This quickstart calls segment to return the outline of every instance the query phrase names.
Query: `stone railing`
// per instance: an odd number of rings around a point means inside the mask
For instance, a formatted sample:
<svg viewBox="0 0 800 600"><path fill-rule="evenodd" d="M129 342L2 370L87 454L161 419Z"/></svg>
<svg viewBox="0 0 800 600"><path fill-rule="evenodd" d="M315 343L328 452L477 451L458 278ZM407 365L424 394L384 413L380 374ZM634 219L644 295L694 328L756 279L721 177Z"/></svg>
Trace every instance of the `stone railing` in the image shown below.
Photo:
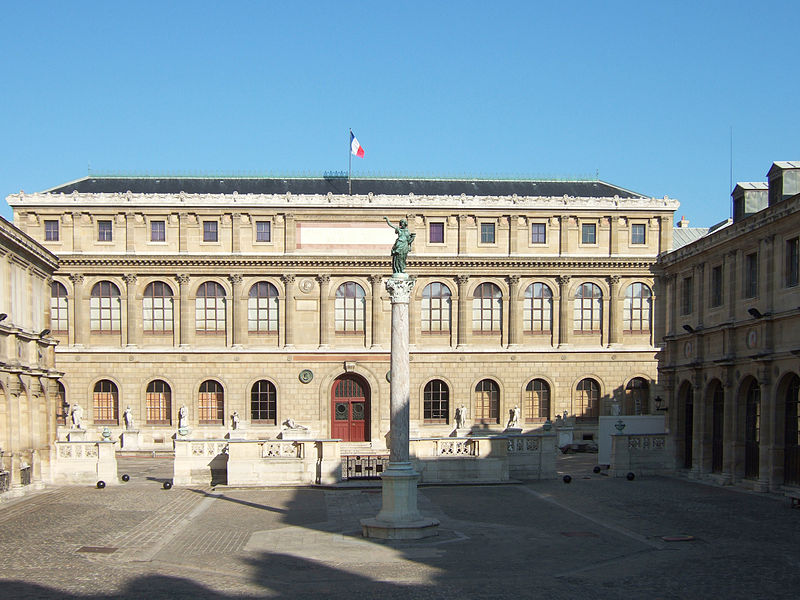
<svg viewBox="0 0 800 600"><path fill-rule="evenodd" d="M212 485L227 482L227 469L229 445L228 440L205 440L175 439L174 444L175 455L174 460L173 485Z"/></svg>
<svg viewBox="0 0 800 600"><path fill-rule="evenodd" d="M57 441L54 445L51 473L51 483L60 484L93 484L101 480L110 485L118 483L115 443L108 441Z"/></svg>
<svg viewBox="0 0 800 600"><path fill-rule="evenodd" d="M648 434L619 434L611 436L612 440L612 450L610 468L611 476L621 477L632 471L636 475L646 475L662 473L666 470L667 462L667 451L666 434L662 433L656 434Z"/></svg>
<svg viewBox="0 0 800 600"><path fill-rule="evenodd" d="M444 439L435 441L435 455L439 457L478 456L480 445L476 439Z"/></svg>
<svg viewBox="0 0 800 600"><path fill-rule="evenodd" d="M509 475L513 479L550 479L556 477L555 459L556 455L556 434L538 434L536 435L510 435L506 437Z"/></svg>

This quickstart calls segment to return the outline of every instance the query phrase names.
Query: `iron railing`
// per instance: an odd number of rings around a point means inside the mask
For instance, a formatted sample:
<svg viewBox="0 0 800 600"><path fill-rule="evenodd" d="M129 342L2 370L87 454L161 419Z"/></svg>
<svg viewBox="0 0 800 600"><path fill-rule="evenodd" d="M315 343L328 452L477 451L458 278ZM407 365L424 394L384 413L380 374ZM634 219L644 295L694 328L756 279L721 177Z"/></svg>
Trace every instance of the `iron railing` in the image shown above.
<svg viewBox="0 0 800 600"><path fill-rule="evenodd" d="M0 471L0 493L8 491L10 488L10 472L6 471Z"/></svg>
<svg viewBox="0 0 800 600"><path fill-rule="evenodd" d="M384 470L388 467L389 459L389 455L353 455L351 456L342 456L342 475L343 479L379 479Z"/></svg>
<svg viewBox="0 0 800 600"><path fill-rule="evenodd" d="M29 466L20 469L20 475L21 485L30 485L32 478L32 468Z"/></svg>

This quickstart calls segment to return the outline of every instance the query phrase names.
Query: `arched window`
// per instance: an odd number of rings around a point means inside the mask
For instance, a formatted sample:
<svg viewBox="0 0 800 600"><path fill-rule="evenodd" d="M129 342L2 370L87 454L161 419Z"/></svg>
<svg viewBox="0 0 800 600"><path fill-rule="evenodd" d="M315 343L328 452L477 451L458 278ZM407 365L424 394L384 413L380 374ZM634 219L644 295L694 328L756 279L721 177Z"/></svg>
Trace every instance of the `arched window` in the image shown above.
<svg viewBox="0 0 800 600"><path fill-rule="evenodd" d="M488 379L483 379L476 385L473 405L475 408L475 421L479 423L499 423L499 389L498 385L495 381Z"/></svg>
<svg viewBox="0 0 800 600"><path fill-rule="evenodd" d="M250 288L248 302L248 328L250 332L278 332L278 290L274 285L266 281L261 281L256 283Z"/></svg>
<svg viewBox="0 0 800 600"><path fill-rule="evenodd" d="M226 325L225 322L226 317L225 294L225 289L218 283L210 281L201 284L198 288L196 296L196 331L200 333L224 333Z"/></svg>
<svg viewBox="0 0 800 600"><path fill-rule="evenodd" d="M146 389L146 420L148 424L171 424L171 388L167 383L161 380L154 380L149 383Z"/></svg>
<svg viewBox="0 0 800 600"><path fill-rule="evenodd" d="M66 401L66 393L63 385L60 381L57 382L55 398L56 412L57 423L60 425L69 425L69 416L67 413L69 409L69 406Z"/></svg>
<svg viewBox="0 0 800 600"><path fill-rule="evenodd" d="M267 380L259 380L251 387L251 421L264 424L276 424L277 420L277 398L276 389L273 383Z"/></svg>
<svg viewBox="0 0 800 600"><path fill-rule="evenodd" d="M100 380L95 385L93 392L94 422L97 424L118 424L118 392L117 387L112 381L106 380Z"/></svg>
<svg viewBox="0 0 800 600"><path fill-rule="evenodd" d="M51 286L50 319L50 328L53 333L64 333L68 331L68 303L66 287L58 281L54 281Z"/></svg>
<svg viewBox="0 0 800 600"><path fill-rule="evenodd" d="M499 287L492 283L486 282L481 284L475 289L473 297L473 332L499 332L501 328L502 295Z"/></svg>
<svg viewBox="0 0 800 600"><path fill-rule="evenodd" d="M599 286L591 283L583 283L576 289L574 304L574 331L578 332L595 333L599 333L601 329L602 294Z"/></svg>
<svg viewBox="0 0 800 600"><path fill-rule="evenodd" d="M550 333L552 326L552 291L546 284L540 283L533 283L527 287L525 294L524 305L523 323L524 331L534 333Z"/></svg>
<svg viewBox="0 0 800 600"><path fill-rule="evenodd" d="M587 417L594 418L598 417L599 413L600 388L598 383L593 379L587 378L580 381L577 386L576 391L575 414L580 417Z"/></svg>
<svg viewBox="0 0 800 600"><path fill-rule="evenodd" d="M635 377L628 382L625 392L625 398L624 415L641 415L648 414L649 410L649 385L648 381L640 377Z"/></svg>
<svg viewBox="0 0 800 600"><path fill-rule="evenodd" d="M533 379L527 384L525 392L525 406L524 408L527 421L534 422L541 419L550 419L550 388L548 383L542 379Z"/></svg>
<svg viewBox="0 0 800 600"><path fill-rule="evenodd" d="M143 301L143 327L144 331L152 333L161 333L172 332L173 328L173 292L169 285L160 281L155 281L147 285L144 292Z"/></svg>
<svg viewBox="0 0 800 600"><path fill-rule="evenodd" d="M357 332L363 332L365 325L365 294L364 290L358 283L352 282L347 282L340 285L337 289L335 297L335 330L340 333Z"/></svg>
<svg viewBox="0 0 800 600"><path fill-rule="evenodd" d="M219 382L212 380L207 380L202 383L199 389L198 399L199 417L200 424L220 424L224 422L224 392L222 386Z"/></svg>
<svg viewBox="0 0 800 600"><path fill-rule="evenodd" d="M623 312L624 330L635 333L649 333L651 326L651 298L652 294L650 288L646 285L642 283L633 283L626 290Z"/></svg>
<svg viewBox="0 0 800 600"><path fill-rule="evenodd" d="M116 333L120 332L121 326L121 303L120 292L117 286L113 283L109 281L102 281L95 284L91 292L90 303L90 324L92 332L109 333Z"/></svg>
<svg viewBox="0 0 800 600"><path fill-rule="evenodd" d="M422 298L421 321L421 331L434 333L450 331L451 290L444 283L434 282L429 284L423 289Z"/></svg>
<svg viewBox="0 0 800 600"><path fill-rule="evenodd" d="M439 423L446 424L448 421L449 409L449 389L446 382L436 379L430 381L425 385L423 397L423 413L425 423Z"/></svg>

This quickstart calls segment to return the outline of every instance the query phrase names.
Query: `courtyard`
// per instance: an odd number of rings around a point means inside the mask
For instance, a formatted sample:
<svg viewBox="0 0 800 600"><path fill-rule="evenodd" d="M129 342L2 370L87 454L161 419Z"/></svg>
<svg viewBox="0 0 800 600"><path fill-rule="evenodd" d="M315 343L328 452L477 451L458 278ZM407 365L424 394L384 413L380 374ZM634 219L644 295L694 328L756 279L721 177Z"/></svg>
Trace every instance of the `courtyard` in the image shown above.
<svg viewBox="0 0 800 600"><path fill-rule="evenodd" d="M293 598L485 598L508 597L588 598L796 598L800 587L800 514L784 498L663 477L616 479L592 472L595 454L559 456L559 480L494 486L444 486L420 488L419 503L423 513L440 519L440 536L417 541L383 542L361 538L359 519L376 515L381 499L379 487L340 489L301 488L237 489L202 487L162 489L171 467L170 459L120 458L120 473L129 473L132 481L100 490L89 487L53 487L3 505L0 515L1 590L4 598L231 598L254 597ZM570 485L560 480L564 472L573 475Z"/></svg>

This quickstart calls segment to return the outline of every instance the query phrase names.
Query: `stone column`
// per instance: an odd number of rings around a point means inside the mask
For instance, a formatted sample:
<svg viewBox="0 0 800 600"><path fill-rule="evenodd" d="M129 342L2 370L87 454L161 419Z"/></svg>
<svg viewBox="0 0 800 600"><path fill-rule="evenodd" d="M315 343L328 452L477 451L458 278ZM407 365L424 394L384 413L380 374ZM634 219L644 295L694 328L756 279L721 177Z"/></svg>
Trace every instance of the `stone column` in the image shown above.
<svg viewBox="0 0 800 600"><path fill-rule="evenodd" d="M608 346L620 345L620 335L622 327L622 316L619 309L618 289L620 277L615 274L606 278L609 286L608 321Z"/></svg>
<svg viewBox="0 0 800 600"><path fill-rule="evenodd" d="M194 312L189 303L189 290L190 276L186 274L180 274L176 276L176 280L179 284L179 294L180 298L179 311L179 345L183 347L189 346L193 341L193 320Z"/></svg>
<svg viewBox="0 0 800 600"><path fill-rule="evenodd" d="M330 317L329 312L329 303L328 298L329 290L330 276L326 274L317 276L317 280L319 285L319 322L320 326L319 343L319 348L327 348L329 345L329 323Z"/></svg>
<svg viewBox="0 0 800 600"><path fill-rule="evenodd" d="M727 484L732 483L736 477L736 450L735 439L736 429L735 425L736 419L736 406L734 393L732 368L730 368L723 382L724 403L723 406L723 454L722 483Z"/></svg>
<svg viewBox="0 0 800 600"><path fill-rule="evenodd" d="M68 277L72 283L73 288L72 319L73 338L72 343L76 346L83 346L88 339L88 333L86 324L87 312L84 302L83 284L84 276L80 274L73 274Z"/></svg>
<svg viewBox="0 0 800 600"><path fill-rule="evenodd" d="M466 292L469 276L465 275L459 275L455 277L458 290L458 307L457 340L457 348L464 348L467 344L468 305L468 300L466 297Z"/></svg>
<svg viewBox="0 0 800 600"><path fill-rule="evenodd" d="M126 284L126 317L127 329L126 327L127 336L126 345L130 347L135 347L141 343L141 336L142 328L139 323L139 311L137 310L136 293L136 288L137 276L134 274L126 274L122 276Z"/></svg>
<svg viewBox="0 0 800 600"><path fill-rule="evenodd" d="M390 462L382 477L382 509L375 518L361 520L363 536L383 539L417 539L437 535L439 522L434 519L426 519L419 512L417 506L417 483L420 476L413 468L409 458L409 418L410 382L408 304L415 280L402 273L393 275L386 283L386 288L390 295L392 304L390 412L391 421L390 440Z"/></svg>
<svg viewBox="0 0 800 600"><path fill-rule="evenodd" d="M286 213L284 216L284 249L286 253L292 253L296 251L296 226L295 215L291 213Z"/></svg>
<svg viewBox="0 0 800 600"><path fill-rule="evenodd" d="M382 347L383 341L381 321L382 305L382 301L380 297L380 284L382 280L382 275L374 274L368 277L371 284L372 306L372 318L371 329L372 339L371 348L377 349Z"/></svg>
<svg viewBox="0 0 800 600"><path fill-rule="evenodd" d="M758 368L758 377L760 389L760 414L759 465L759 477L754 487L754 491L766 492L772 489L777 491L778 485L784 483L775 481L773 471L774 463L772 459L775 446L776 437L780 436L780 445L783 445L783 437L784 431L776 432L777 409L770 361L764 361Z"/></svg>
<svg viewBox="0 0 800 600"><path fill-rule="evenodd" d="M242 293L243 277L239 274L231 274L229 277L232 287L232 295L230 305L230 309L232 314L229 320L231 334L227 336L231 346L241 347L243 343L243 339L247 334L247 308L242 306Z"/></svg>
<svg viewBox="0 0 800 600"><path fill-rule="evenodd" d="M294 348L294 328L295 306L295 298L294 294L295 276L292 274L284 274L280 277L284 285L284 295L285 299L284 310L284 348Z"/></svg>
<svg viewBox="0 0 800 600"><path fill-rule="evenodd" d="M508 347L518 346L520 338L520 311L518 307L518 302L517 298L518 292L518 286L520 278L518 275L512 275L507 277L508 286Z"/></svg>
<svg viewBox="0 0 800 600"><path fill-rule="evenodd" d="M568 346L570 342L571 336L572 319L570 317L570 304L567 291L570 279L570 275L560 275L555 278L559 286L559 330L558 347Z"/></svg>

